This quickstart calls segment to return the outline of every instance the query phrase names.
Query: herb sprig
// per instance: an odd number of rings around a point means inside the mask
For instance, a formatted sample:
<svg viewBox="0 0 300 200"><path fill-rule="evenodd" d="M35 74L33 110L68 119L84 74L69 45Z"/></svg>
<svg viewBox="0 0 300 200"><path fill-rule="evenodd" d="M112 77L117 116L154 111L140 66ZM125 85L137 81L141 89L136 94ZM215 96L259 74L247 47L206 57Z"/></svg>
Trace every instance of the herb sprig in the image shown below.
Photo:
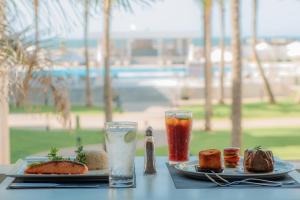
<svg viewBox="0 0 300 200"><path fill-rule="evenodd" d="M68 158L65 158L61 156L58 155L59 150L56 148L54 147L53 146L48 154L48 160L51 161L69 161L72 159ZM83 146L79 146L75 152L76 153L76 157L74 161L81 162L79 163L87 164L87 160L86 155L83 151Z"/></svg>
<svg viewBox="0 0 300 200"><path fill-rule="evenodd" d="M77 150L75 151L77 155L76 154L76 158L75 161L85 164L87 164L87 159L86 155L83 151L83 146L79 146Z"/></svg>
<svg viewBox="0 0 300 200"><path fill-rule="evenodd" d="M63 156L58 156L57 154L59 150L57 148L53 147L52 147L50 151L50 153L48 153L48 159L51 161L58 161L67 160L62 157Z"/></svg>
<svg viewBox="0 0 300 200"><path fill-rule="evenodd" d="M262 150L262 146L260 145L257 146L253 148L258 151L258 150Z"/></svg>

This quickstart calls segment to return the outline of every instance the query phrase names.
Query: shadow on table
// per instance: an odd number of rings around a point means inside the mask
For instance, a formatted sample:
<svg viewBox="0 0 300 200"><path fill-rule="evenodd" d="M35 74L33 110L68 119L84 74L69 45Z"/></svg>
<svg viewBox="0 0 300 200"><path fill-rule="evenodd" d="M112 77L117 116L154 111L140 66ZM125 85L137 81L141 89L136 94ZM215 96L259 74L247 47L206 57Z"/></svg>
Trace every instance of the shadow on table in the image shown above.
<svg viewBox="0 0 300 200"><path fill-rule="evenodd" d="M0 174L0 183L2 183L2 181L7 177L3 174Z"/></svg>

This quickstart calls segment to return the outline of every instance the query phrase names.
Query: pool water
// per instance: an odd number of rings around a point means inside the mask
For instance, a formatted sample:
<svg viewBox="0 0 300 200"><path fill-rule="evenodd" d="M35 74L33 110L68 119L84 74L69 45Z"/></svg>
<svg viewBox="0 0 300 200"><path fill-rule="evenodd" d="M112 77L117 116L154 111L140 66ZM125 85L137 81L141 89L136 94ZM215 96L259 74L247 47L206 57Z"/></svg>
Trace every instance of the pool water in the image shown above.
<svg viewBox="0 0 300 200"><path fill-rule="evenodd" d="M171 66L169 67L159 67L161 68L155 67L111 67L111 77L114 78L151 78L174 77L183 77L189 75L189 68L185 66ZM38 72L38 75L50 75L56 77L73 77L82 78L86 77L86 70L84 66L79 66L81 67L67 68L59 67L51 69L52 70L46 71ZM102 68L90 67L90 77L102 77L104 74L104 69ZM213 66L213 72L214 74L219 72L219 66ZM225 67L225 72L227 73L231 71L229 67ZM199 72L199 77L203 77L202 71L200 74Z"/></svg>

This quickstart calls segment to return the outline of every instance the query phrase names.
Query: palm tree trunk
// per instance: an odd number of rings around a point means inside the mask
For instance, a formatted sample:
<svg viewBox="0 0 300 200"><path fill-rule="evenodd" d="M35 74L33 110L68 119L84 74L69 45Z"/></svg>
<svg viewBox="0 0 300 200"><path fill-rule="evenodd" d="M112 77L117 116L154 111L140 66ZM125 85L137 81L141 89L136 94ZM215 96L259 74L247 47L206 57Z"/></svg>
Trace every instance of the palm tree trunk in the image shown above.
<svg viewBox="0 0 300 200"><path fill-rule="evenodd" d="M232 78L233 76L232 85L232 112L231 116L232 120L232 146L237 147L241 147L242 141L242 129L241 125L242 109L241 107L242 103L242 74L241 57L240 34L240 17L239 13L240 9L240 0L231 0L231 11L232 15L231 19L232 21L232 52L233 56L232 67Z"/></svg>
<svg viewBox="0 0 300 200"><path fill-rule="evenodd" d="M9 164L10 160L10 149L8 121L9 110L8 101L8 75L6 71L7 70L1 70L0 73L0 92L1 90L0 99L0 121L1 119L0 127L0 152L1 150L0 157L0 164Z"/></svg>
<svg viewBox="0 0 300 200"><path fill-rule="evenodd" d="M204 3L203 7L204 11L204 45L205 65L205 70L204 68L205 74L205 127L205 131L209 131L211 130L211 126L212 106L212 80L211 61L211 57L210 59L211 51L211 7L212 1L210 0L205 0Z"/></svg>
<svg viewBox="0 0 300 200"><path fill-rule="evenodd" d="M85 19L84 28L84 38L85 52L85 56L86 74L86 106L88 107L92 107L93 103L92 101L92 97L90 81L90 74L89 57L88 39L89 17L89 1L91 0L85 0L84 5L84 21Z"/></svg>
<svg viewBox="0 0 300 200"><path fill-rule="evenodd" d="M221 53L220 64L220 97L219 102L220 104L224 104L224 86L225 64L224 56L225 50L225 21L224 0L219 0L219 4L220 20L220 49Z"/></svg>
<svg viewBox="0 0 300 200"><path fill-rule="evenodd" d="M0 123L0 153L0 164L9 164L10 160L10 142L9 138L8 117L9 113L8 98L8 76L6 71L1 69L0 74ZM0 18L1 24L5 24L5 0L0 0ZM4 36L5 28L4 26L0 26L0 39Z"/></svg>
<svg viewBox="0 0 300 200"><path fill-rule="evenodd" d="M39 0L34 0L34 11L35 19L34 17L35 21L35 49L36 49L35 53L39 52L38 51L39 45Z"/></svg>
<svg viewBox="0 0 300 200"><path fill-rule="evenodd" d="M252 38L252 46L253 56L254 60L257 65L260 74L264 84L265 90L267 93L269 101L269 103L274 104L276 103L276 101L273 93L269 82L265 74L263 67L261 63L256 49L257 39L257 0L253 0L253 2L252 7L253 5L252 12L253 12L252 17Z"/></svg>
<svg viewBox="0 0 300 200"><path fill-rule="evenodd" d="M104 77L104 92L105 112L105 118L107 122L112 121L112 91L111 87L110 68L110 20L111 4L111 0L104 0L103 15L103 24L103 28L102 53L103 57L102 61L104 65Z"/></svg>

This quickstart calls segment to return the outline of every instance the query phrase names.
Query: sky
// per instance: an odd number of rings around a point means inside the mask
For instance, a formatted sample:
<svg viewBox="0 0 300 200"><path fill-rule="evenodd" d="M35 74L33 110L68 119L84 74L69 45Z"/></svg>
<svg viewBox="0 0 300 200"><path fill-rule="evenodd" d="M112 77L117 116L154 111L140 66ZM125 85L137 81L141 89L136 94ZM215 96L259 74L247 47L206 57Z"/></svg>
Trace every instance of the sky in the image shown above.
<svg viewBox="0 0 300 200"><path fill-rule="evenodd" d="M134 31L139 32L155 32L159 33L178 32L182 33L189 32L199 33L200 37L203 31L202 16L202 10L199 4L200 0L158 0L158 2L149 7L133 5L133 13L122 11L116 8L113 9L111 31L121 33ZM300 37L300 0L258 0L259 5L258 12L258 35L261 37ZM252 0L241 0L241 32L243 37L247 37L251 35L251 4ZM90 18L90 35L95 38L99 37L102 30L102 16L100 15ZM56 34L60 37L73 38L82 38L83 34L83 26L79 24L70 31L62 31ZM217 37L219 34L219 19L218 5L216 2L213 7L212 22L213 26L212 31L213 36ZM230 0L225 0L226 4L226 34L230 37ZM68 16L70 6L65 6ZM47 18L50 16L41 16Z"/></svg>
<svg viewBox="0 0 300 200"><path fill-rule="evenodd" d="M139 31L143 32L147 31L158 32L198 32L202 35L202 9L197 0L163 0L147 8L138 6L134 6L134 13L128 13L115 9L113 13L112 32L127 32L131 30ZM265 37L278 37L282 36L295 37L300 37L300 0L258 0L258 35ZM246 37L251 35L251 4L252 0L241 0L241 24L242 36ZM212 32L214 36L219 36L219 19L218 4L214 3L212 18L213 24ZM226 34L230 35L230 0L225 0L226 4ZM101 32L101 18L93 19L90 32L94 33Z"/></svg>

